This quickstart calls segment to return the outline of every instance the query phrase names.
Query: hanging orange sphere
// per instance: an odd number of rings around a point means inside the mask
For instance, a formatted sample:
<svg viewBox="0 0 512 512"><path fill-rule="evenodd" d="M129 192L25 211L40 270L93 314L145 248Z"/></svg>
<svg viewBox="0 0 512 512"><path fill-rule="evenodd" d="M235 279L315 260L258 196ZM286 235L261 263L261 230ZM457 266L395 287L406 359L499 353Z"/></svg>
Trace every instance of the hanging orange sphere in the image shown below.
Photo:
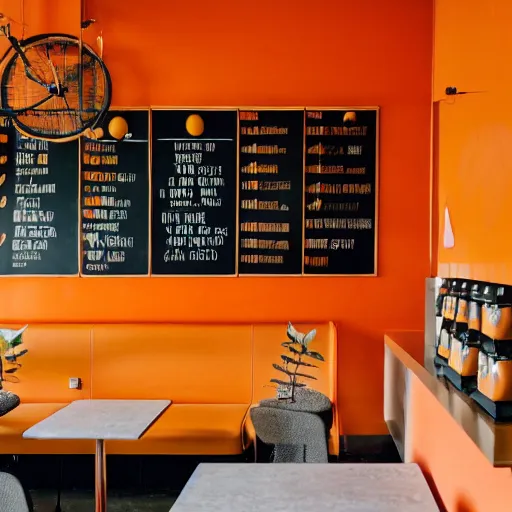
<svg viewBox="0 0 512 512"><path fill-rule="evenodd" d="M128 123L123 117L117 116L110 121L108 128L110 135L114 138L118 140L122 140L128 132Z"/></svg>
<svg viewBox="0 0 512 512"><path fill-rule="evenodd" d="M357 119L356 114L355 112L346 112L343 119L343 122L347 124L355 124Z"/></svg>
<svg viewBox="0 0 512 512"><path fill-rule="evenodd" d="M200 116L196 114L192 114L187 118L186 123L186 129L189 134L193 136L201 136L204 131L204 121Z"/></svg>

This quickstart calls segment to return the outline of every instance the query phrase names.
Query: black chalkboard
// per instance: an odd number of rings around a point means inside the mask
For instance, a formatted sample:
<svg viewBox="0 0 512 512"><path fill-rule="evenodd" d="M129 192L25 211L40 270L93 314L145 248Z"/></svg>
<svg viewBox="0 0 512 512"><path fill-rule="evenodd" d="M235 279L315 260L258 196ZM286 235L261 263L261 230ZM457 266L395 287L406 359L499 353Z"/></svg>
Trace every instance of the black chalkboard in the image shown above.
<svg viewBox="0 0 512 512"><path fill-rule="evenodd" d="M239 112L240 139L239 178L239 274L274 274L289 275L302 273L303 205L304 125L304 110L244 110Z"/></svg>
<svg viewBox="0 0 512 512"><path fill-rule="evenodd" d="M152 275L235 275L236 270L237 116L237 110L153 110L152 115Z"/></svg>
<svg viewBox="0 0 512 512"><path fill-rule="evenodd" d="M81 143L81 246L82 259L81 275L94 276L149 275L148 241L149 237L149 110L113 110L108 112L101 126L96 128L97 138L84 137ZM127 128L127 134L119 140L113 137L111 131L118 137L122 137Z"/></svg>
<svg viewBox="0 0 512 512"><path fill-rule="evenodd" d="M20 135L11 124L9 119L1 118L0 126L0 275L78 275L78 141L63 143L55 143L28 138Z"/></svg>
<svg viewBox="0 0 512 512"><path fill-rule="evenodd" d="M345 110L306 110L305 214L304 274L365 275L376 275L376 253L377 137L378 109Z"/></svg>

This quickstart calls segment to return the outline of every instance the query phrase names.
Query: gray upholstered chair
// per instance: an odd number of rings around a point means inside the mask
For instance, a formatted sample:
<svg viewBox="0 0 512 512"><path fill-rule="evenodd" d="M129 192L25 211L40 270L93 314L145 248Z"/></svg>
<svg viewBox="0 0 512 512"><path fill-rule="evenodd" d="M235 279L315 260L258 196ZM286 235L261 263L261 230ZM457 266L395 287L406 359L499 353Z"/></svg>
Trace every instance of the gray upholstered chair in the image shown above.
<svg viewBox="0 0 512 512"><path fill-rule="evenodd" d="M29 504L25 491L19 480L12 474L4 472L0 472L0 511L11 512L32 512L32 508Z"/></svg>
<svg viewBox="0 0 512 512"><path fill-rule="evenodd" d="M282 462L295 463L324 463L328 462L326 427L320 416L311 413L285 410L272 407L264 407L260 406L251 409L250 413L252 421L259 438L266 444L275 444L275 451L274 462L278 463Z"/></svg>
<svg viewBox="0 0 512 512"><path fill-rule="evenodd" d="M20 405L20 401L19 397L15 394L11 392L2 389L2 384L1 377L2 379L1 368L1 360L0 362L0 417L8 413Z"/></svg>

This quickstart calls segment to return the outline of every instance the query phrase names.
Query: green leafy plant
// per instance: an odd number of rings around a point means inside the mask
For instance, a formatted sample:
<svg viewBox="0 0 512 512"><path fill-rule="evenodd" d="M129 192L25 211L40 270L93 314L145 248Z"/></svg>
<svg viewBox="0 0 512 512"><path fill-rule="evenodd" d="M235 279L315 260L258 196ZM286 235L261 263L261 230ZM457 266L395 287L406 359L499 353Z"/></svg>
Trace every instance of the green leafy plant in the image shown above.
<svg viewBox="0 0 512 512"><path fill-rule="evenodd" d="M278 396L283 395L292 402L295 402L295 394L296 388L302 387L306 387L306 383L301 381L303 379L318 380L313 376L303 372L308 368L317 368L316 365L306 361L303 359L308 358L323 362L324 360L323 356L318 352L310 350L309 346L316 335L316 330L312 330L307 333L301 333L296 330L289 321L287 329L287 336L290 341L282 342L282 346L287 348L288 354L281 354L282 364L273 363L273 367L287 376L289 380L275 379L274 378L269 381L278 385Z"/></svg>
<svg viewBox="0 0 512 512"><path fill-rule="evenodd" d="M25 349L19 351L19 347L23 342L22 336L27 326L17 331L9 329L0 329L0 391L3 387L1 383L5 380L16 381L16 379L11 376L18 371L22 366L18 361L18 359L25 355L29 351ZM4 366L8 367L4 370Z"/></svg>

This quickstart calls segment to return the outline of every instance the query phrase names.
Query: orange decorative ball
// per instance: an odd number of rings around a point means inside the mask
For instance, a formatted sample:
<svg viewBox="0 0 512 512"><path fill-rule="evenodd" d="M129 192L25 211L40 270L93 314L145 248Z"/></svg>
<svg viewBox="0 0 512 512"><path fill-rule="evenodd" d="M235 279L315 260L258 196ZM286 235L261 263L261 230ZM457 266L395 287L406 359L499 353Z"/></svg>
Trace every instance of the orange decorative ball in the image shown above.
<svg viewBox="0 0 512 512"><path fill-rule="evenodd" d="M344 124L352 125L356 124L357 119L356 114L356 113L352 111L353 112L346 112L344 115L343 120Z"/></svg>
<svg viewBox="0 0 512 512"><path fill-rule="evenodd" d="M192 114L187 118L186 123L186 129L189 134L196 137L201 135L204 131L204 121L200 116L196 114Z"/></svg>
<svg viewBox="0 0 512 512"><path fill-rule="evenodd" d="M114 138L118 140L122 140L128 132L128 123L123 117L117 116L110 121L108 128L110 135Z"/></svg>

